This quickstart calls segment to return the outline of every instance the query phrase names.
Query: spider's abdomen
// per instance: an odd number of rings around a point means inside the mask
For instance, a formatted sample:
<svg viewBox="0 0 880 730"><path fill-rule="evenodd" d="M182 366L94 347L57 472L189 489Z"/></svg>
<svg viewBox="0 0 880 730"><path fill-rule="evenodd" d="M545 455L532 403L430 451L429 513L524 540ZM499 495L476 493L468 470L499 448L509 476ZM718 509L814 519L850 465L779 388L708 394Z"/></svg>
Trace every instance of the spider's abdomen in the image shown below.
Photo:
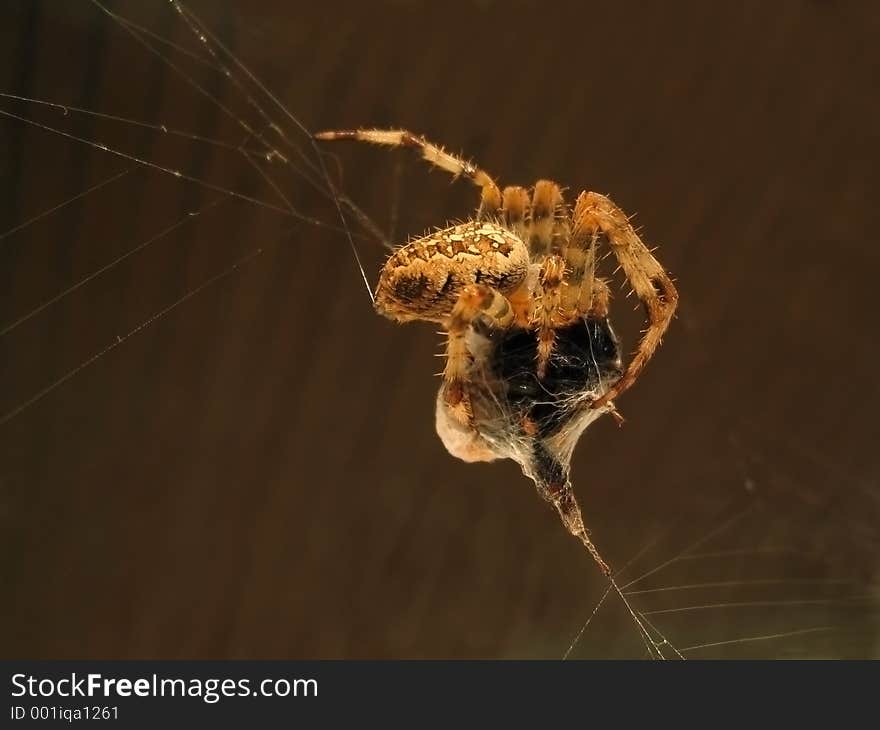
<svg viewBox="0 0 880 730"><path fill-rule="evenodd" d="M526 245L509 230L488 221L470 221L435 232L406 244L390 256L382 270L377 288L375 305L378 312L397 321L422 320L442 322L448 317L463 288L470 284L482 283L506 295L516 289L525 279L529 261Z"/></svg>

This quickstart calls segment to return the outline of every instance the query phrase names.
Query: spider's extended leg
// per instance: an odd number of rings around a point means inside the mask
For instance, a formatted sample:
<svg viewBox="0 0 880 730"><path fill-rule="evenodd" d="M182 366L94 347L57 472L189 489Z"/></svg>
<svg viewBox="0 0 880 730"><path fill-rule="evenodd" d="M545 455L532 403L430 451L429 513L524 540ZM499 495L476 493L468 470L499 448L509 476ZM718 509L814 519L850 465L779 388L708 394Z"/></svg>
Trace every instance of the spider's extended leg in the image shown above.
<svg viewBox="0 0 880 730"><path fill-rule="evenodd" d="M674 314L678 299L677 291L669 276L638 236L624 213L608 197L592 192L584 192L578 198L573 216L574 226L572 241L592 241L595 234L604 234L626 277L636 294L645 306L648 318L648 326L631 361L621 377L603 396L592 403L591 408L602 408L632 385L656 349Z"/></svg>
<svg viewBox="0 0 880 730"><path fill-rule="evenodd" d="M497 290L482 284L472 284L464 287L445 325L448 335L446 354L447 360L443 375L445 381L444 390L444 399L452 415L463 425L469 425L473 416L465 385L471 375L472 354L468 350L466 339L469 327L479 320L489 327L495 329L503 329L509 327L514 321L513 309L507 299Z"/></svg>
<svg viewBox="0 0 880 730"><path fill-rule="evenodd" d="M481 199L478 215L480 219L496 214L502 203L501 194L497 185L490 175L470 162L447 152L437 145L429 142L423 137L404 130L364 129L366 130L346 130L326 131L315 134L315 139L326 140L353 140L394 147L409 147L419 150L423 159L457 177L464 176L481 188Z"/></svg>

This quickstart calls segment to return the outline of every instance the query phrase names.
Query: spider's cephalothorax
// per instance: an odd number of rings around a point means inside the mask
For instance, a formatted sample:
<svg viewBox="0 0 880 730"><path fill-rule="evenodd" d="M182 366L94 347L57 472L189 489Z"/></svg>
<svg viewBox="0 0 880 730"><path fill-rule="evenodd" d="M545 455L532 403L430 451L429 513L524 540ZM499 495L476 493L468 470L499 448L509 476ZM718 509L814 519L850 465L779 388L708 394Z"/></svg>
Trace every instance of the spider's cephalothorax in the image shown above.
<svg viewBox="0 0 880 730"><path fill-rule="evenodd" d="M436 423L439 436L450 453L468 462L513 458L536 484L541 495L555 505L568 530L581 539L606 574L611 572L588 537L569 479L569 463L575 443L587 425L604 412L616 413L612 400L630 387L654 352L675 311L678 296L671 279L637 235L622 211L607 196L583 191L570 212L557 183L541 180L531 190L509 186L502 191L485 171L404 130L327 131L316 136L321 139L353 139L377 144L415 148L429 162L457 176L465 176L481 188L481 201L475 219L428 234L397 249L384 264L376 292L376 309L396 321L425 320L440 323L448 334L446 365L437 400ZM649 323L634 355L625 368L621 365L618 343L608 320L609 290L606 281L596 276L597 245L604 240L610 247L634 291L645 306Z"/></svg>

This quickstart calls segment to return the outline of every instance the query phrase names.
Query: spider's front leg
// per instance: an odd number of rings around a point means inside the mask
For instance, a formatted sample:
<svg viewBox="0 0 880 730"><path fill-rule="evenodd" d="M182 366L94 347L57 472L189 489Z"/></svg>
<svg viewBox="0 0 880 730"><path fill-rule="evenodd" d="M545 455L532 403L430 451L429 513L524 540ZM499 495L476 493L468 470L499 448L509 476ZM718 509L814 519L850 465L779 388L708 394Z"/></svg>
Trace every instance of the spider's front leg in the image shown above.
<svg viewBox="0 0 880 730"><path fill-rule="evenodd" d="M337 130L320 132L314 135L318 140L351 140L392 147L407 147L417 150L423 159L432 165L442 169L456 177L463 176L470 180L481 189L481 200L477 220L490 218L497 213L502 203L501 192L492 177L485 171L465 159L452 154L421 136L406 130L371 129Z"/></svg>
<svg viewBox="0 0 880 730"><path fill-rule="evenodd" d="M632 386L658 346L673 317L678 302L678 293L669 276L638 236L624 213L606 196L591 192L584 192L577 199L574 214L574 227L572 236L574 240L590 239L599 234L604 235L635 293L644 304L648 318L648 326L631 361L618 381L601 397L592 403L591 408L605 408L610 401Z"/></svg>

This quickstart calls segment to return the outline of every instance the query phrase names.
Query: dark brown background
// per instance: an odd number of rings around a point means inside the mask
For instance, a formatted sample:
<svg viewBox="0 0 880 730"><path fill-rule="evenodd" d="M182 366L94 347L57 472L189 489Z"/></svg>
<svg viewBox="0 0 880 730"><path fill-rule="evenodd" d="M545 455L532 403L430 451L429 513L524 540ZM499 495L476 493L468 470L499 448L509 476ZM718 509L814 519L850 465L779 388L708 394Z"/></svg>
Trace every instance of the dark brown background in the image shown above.
<svg viewBox="0 0 880 730"><path fill-rule="evenodd" d="M449 458L432 431L437 338L430 326L396 327L372 314L344 236L219 194L8 119L0 121L0 234L124 169L124 177L0 241L0 323L7 324L208 202L220 202L0 338L0 413L8 412L252 250L264 253L132 336L0 428L1 652L12 657L560 657L605 590L599 573L513 464L466 465ZM474 157L504 183L529 183L540 177L609 193L636 218L680 284L681 313L643 379L620 403L626 427L604 420L590 430L574 456L574 483L598 544L617 567L646 547L627 574L637 578L706 536L695 552L715 555L674 562L638 585L647 589L706 582L734 584L633 596L642 611L732 604L649 616L679 648L831 625L832 631L689 650L688 656L875 656L877 550L880 539L877 439L878 114L878 12L869 2L504 4L474 3L273 3L193 2L193 7L309 129L403 125ZM88 3L18 2L0 10L0 90L157 123L238 144L244 131ZM335 147L346 192L399 240L469 211L477 196L405 155ZM249 165L233 152L126 125L2 99L0 108L278 205L279 199ZM574 656L642 656L645 651L620 601L608 599ZM200 47L166 3L110 3L149 30L197 52ZM265 128L238 88L183 53L163 51L233 110ZM266 167L299 209L333 226L335 211L295 175L276 164ZM613 310L631 348L639 321L621 294ZM359 237L371 282L383 258L379 245Z"/></svg>

